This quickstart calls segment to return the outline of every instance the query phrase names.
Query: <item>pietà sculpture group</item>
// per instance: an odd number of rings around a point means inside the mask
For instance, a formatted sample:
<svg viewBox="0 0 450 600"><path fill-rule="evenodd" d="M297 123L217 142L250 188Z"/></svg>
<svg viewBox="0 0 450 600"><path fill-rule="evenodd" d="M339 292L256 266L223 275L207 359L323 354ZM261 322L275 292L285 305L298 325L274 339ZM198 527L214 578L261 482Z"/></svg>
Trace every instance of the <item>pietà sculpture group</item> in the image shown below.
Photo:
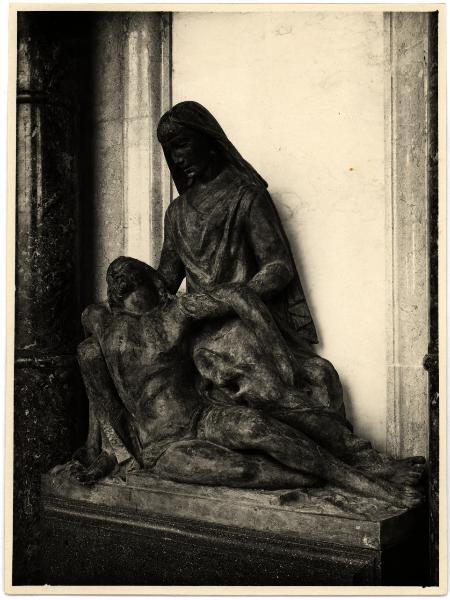
<svg viewBox="0 0 450 600"><path fill-rule="evenodd" d="M79 346L79 362L89 401L89 431L85 445L76 452L70 464L70 477L82 484L92 484L111 473L142 469L159 478L185 483L261 489L310 488L329 484L400 507L412 507L421 501L420 483L425 461L421 456L398 460L376 451L370 443L357 437L346 419L341 384L333 366L314 352L317 335L285 233L265 182L233 146L214 117L200 104L190 101L179 103L161 117L157 133L179 195L170 205L165 216L164 242L158 270L134 258L118 257L107 270L107 302L87 307L81 318L86 338ZM188 292L176 294L184 277Z"/></svg>

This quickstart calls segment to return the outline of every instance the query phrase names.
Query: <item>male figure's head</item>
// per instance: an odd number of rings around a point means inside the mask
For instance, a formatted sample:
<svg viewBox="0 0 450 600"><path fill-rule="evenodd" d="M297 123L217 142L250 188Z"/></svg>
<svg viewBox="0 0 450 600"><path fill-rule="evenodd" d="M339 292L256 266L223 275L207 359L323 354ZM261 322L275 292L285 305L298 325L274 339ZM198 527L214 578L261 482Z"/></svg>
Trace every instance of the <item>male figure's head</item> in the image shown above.
<svg viewBox="0 0 450 600"><path fill-rule="evenodd" d="M168 297L164 282L155 269L143 262L133 258L120 256L109 265L107 272L107 294L109 306L113 310L124 310L138 314L142 314L148 312Z"/></svg>

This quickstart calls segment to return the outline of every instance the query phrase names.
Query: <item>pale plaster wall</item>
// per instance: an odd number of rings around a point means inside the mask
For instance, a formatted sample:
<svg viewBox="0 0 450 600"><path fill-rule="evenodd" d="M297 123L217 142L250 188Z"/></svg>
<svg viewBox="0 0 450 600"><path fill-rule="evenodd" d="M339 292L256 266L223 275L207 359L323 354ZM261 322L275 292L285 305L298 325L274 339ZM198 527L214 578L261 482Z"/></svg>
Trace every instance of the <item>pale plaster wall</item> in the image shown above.
<svg viewBox="0 0 450 600"><path fill-rule="evenodd" d="M156 135L156 124L162 113L169 107L169 73L165 70L168 63L168 22L157 13L106 13L95 16L92 23L92 125L88 142L92 159L89 168L93 176L86 221L90 277L92 284L89 301L105 300L106 294L105 270L110 262L119 255L127 254L157 267L163 238L163 212L170 199L169 175Z"/></svg>
<svg viewBox="0 0 450 600"><path fill-rule="evenodd" d="M240 151L267 180L292 245L321 340L318 350L336 366L346 390L349 413L357 432L384 449L386 441L386 321L384 145L383 13L312 13L241 14L176 13L173 22L173 102L189 99L197 100L211 110Z"/></svg>
<svg viewBox="0 0 450 600"><path fill-rule="evenodd" d="M123 180L123 119L124 115L123 88L123 30L122 21L119 15L101 15L92 24L93 38L93 46L92 57L95 80L94 84L91 141L92 147L92 200L84 234L94 238L89 255L89 267L93 274L91 300L100 301L106 299L106 270L109 262L124 252L125 213L124 207L125 199Z"/></svg>

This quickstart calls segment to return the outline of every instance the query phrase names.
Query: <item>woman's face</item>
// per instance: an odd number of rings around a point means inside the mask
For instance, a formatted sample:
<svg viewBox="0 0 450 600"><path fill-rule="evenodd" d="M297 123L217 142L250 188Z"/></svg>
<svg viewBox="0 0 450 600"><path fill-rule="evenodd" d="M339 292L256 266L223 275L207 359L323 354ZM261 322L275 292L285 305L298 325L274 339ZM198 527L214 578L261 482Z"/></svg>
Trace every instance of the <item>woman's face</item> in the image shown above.
<svg viewBox="0 0 450 600"><path fill-rule="evenodd" d="M200 178L204 174L211 162L211 148L206 137L193 131L182 131L165 144L176 167L182 170L190 183Z"/></svg>

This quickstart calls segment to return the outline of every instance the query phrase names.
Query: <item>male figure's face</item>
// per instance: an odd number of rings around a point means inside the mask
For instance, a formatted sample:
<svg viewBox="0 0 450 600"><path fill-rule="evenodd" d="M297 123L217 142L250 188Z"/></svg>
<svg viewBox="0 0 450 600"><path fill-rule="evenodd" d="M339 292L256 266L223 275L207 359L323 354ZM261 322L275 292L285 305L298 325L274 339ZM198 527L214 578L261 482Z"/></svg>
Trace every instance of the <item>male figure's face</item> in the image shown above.
<svg viewBox="0 0 450 600"><path fill-rule="evenodd" d="M148 312L160 303L160 294L158 290L157 273L147 265L135 259L124 257L118 257L110 266L107 273L108 299L111 308L119 311L122 309L132 313L141 314Z"/></svg>
<svg viewBox="0 0 450 600"><path fill-rule="evenodd" d="M143 285L140 285L127 296L125 297L123 305L126 310L139 314L143 314L148 312L158 305L159 301L159 297L156 291Z"/></svg>

